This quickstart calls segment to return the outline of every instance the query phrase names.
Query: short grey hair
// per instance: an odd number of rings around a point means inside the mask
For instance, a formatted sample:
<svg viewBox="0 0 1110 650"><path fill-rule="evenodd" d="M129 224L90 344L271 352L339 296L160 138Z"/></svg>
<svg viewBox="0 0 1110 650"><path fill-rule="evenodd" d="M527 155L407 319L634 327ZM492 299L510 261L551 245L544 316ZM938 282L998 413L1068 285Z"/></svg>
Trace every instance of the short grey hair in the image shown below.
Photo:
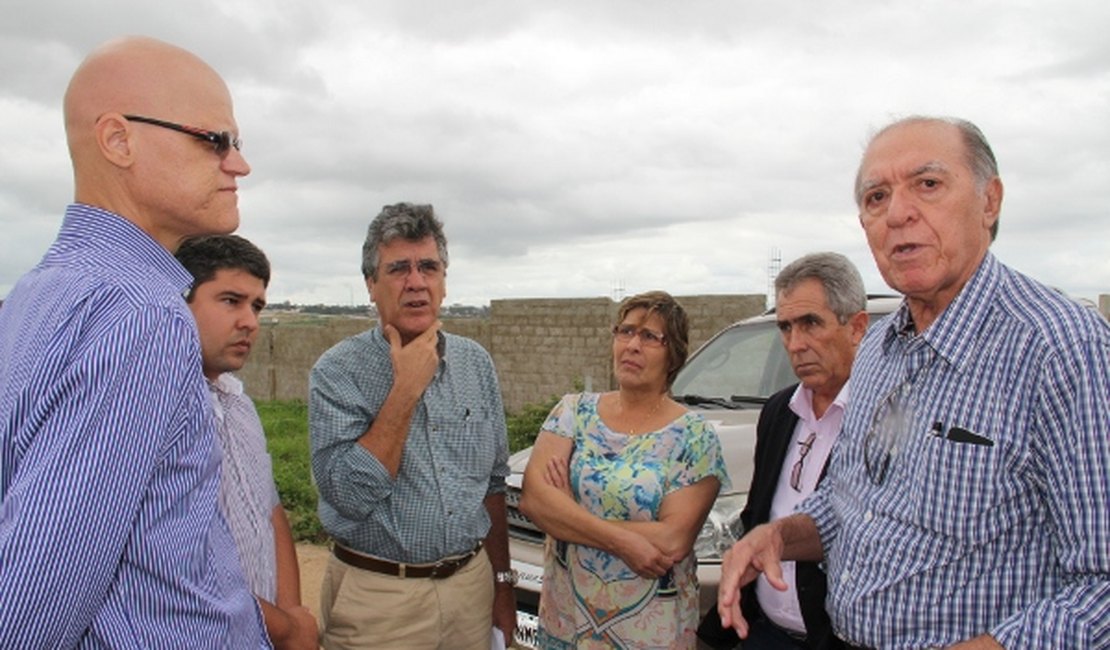
<svg viewBox="0 0 1110 650"><path fill-rule="evenodd" d="M975 179L976 189L981 193L992 179L999 177L997 161L990 145L982 131L974 123L961 118L938 116L922 116L918 115L899 119L878 130L868 141L867 149L876 139L895 128L911 124L942 124L954 127L959 131L967 154L967 163ZM857 206L861 206L862 196L862 158L855 180L855 201ZM1000 221L996 219L990 231L992 241L996 238Z"/></svg>
<svg viewBox="0 0 1110 650"><path fill-rule="evenodd" d="M400 238L412 242L421 241L428 237L433 237L444 269L448 266L448 258L447 243L442 224L435 215L433 206L429 204L415 204L403 202L385 206L369 225L366 238L362 250L362 271L364 278L373 278L376 282L380 247Z"/></svg>
<svg viewBox="0 0 1110 650"><path fill-rule="evenodd" d="M817 279L824 289L827 303L830 309L837 317L840 324L846 324L850 318L857 313L866 309L867 297L862 278L857 268L848 258L841 254L833 252L819 252L806 255L790 263L777 276L774 283L776 294L789 293L802 282L811 279Z"/></svg>

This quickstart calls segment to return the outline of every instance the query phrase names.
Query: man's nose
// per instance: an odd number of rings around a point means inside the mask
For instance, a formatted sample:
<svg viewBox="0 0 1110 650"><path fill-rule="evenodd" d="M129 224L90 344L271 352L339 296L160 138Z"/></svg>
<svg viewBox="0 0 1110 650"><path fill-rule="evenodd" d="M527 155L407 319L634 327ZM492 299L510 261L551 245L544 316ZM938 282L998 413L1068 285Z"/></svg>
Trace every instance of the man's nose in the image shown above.
<svg viewBox="0 0 1110 650"><path fill-rule="evenodd" d="M783 333L783 341L785 349L789 352L795 352L805 350L808 346L808 342L805 335L798 331L792 329Z"/></svg>
<svg viewBox="0 0 1110 650"><path fill-rule="evenodd" d="M917 204L910 192L899 188L891 189L891 194L889 200L885 217L888 225L892 227L900 226L913 219L919 214Z"/></svg>
<svg viewBox="0 0 1110 650"><path fill-rule="evenodd" d="M407 272L405 280L405 286L406 290L415 290L427 288L427 279L418 266L412 266Z"/></svg>
<svg viewBox="0 0 1110 650"><path fill-rule="evenodd" d="M247 330L248 332L252 332L258 330L260 326L260 314L256 312L253 308L248 307L239 315L238 322L239 329Z"/></svg>
<svg viewBox="0 0 1110 650"><path fill-rule="evenodd" d="M225 172L234 176L245 176L251 174L251 168L240 150L233 147L232 146L222 160L221 167Z"/></svg>

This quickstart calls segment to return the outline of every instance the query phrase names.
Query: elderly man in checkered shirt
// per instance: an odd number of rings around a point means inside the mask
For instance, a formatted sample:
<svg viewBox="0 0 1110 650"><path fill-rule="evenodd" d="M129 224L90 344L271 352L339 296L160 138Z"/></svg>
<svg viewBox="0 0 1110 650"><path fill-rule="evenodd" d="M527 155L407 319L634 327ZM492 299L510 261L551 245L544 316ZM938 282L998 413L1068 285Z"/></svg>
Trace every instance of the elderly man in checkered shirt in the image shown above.
<svg viewBox="0 0 1110 650"><path fill-rule="evenodd" d="M903 307L868 331L852 368L853 396L827 479L794 515L753 530L726 554L719 596L721 619L746 637L747 624L740 614L738 588L763 572L775 588L782 588L780 560L826 560L829 582L827 606L837 635L853 648L1108 648L1110 637L1110 327L1099 315L1000 263L988 250L997 230L1003 190L993 153L979 129L964 120L916 117L899 121L877 133L865 151L855 183L860 219L880 272L889 285L906 295Z"/></svg>

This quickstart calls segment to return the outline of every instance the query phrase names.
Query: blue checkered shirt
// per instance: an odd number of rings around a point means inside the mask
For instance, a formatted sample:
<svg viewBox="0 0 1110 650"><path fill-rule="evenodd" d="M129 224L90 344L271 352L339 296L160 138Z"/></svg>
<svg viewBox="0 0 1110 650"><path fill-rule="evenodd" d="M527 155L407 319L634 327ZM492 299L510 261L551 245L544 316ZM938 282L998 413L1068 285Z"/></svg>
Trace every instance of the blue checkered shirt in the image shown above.
<svg viewBox="0 0 1110 650"><path fill-rule="evenodd" d="M442 333L443 357L412 418L398 476L394 479L376 457L357 442L374 420L392 386L393 372L389 345L379 326L338 343L321 357L311 371L309 413L313 472L319 491L318 509L322 525L337 541L351 549L396 562L426 563L470 551L487 535L491 523L483 502L488 493L504 493L508 454L504 412L494 368L488 353L473 340Z"/></svg>
<svg viewBox="0 0 1110 650"><path fill-rule="evenodd" d="M1098 314L1001 265L990 253L958 297L925 332L915 336L906 306L873 327L862 344L852 373L853 397L826 482L801 508L815 518L826 552L829 577L828 609L839 634L852 643L885 649L945 646L988 632L1006 648L1110 648L1110 327Z"/></svg>

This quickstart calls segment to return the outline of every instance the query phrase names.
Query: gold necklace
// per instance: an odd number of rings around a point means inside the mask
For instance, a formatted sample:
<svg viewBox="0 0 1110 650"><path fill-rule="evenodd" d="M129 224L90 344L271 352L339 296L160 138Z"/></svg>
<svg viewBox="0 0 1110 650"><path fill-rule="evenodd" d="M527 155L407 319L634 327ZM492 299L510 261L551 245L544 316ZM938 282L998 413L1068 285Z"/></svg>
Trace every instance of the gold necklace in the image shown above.
<svg viewBox="0 0 1110 650"><path fill-rule="evenodd" d="M641 424L651 421L652 417L657 413L666 397L665 392L659 399L655 405L647 415L639 420ZM622 415L625 415L626 411L623 405L623 401L621 393L618 390L618 406L620 407ZM637 435L636 429L630 426L629 428L628 435Z"/></svg>

